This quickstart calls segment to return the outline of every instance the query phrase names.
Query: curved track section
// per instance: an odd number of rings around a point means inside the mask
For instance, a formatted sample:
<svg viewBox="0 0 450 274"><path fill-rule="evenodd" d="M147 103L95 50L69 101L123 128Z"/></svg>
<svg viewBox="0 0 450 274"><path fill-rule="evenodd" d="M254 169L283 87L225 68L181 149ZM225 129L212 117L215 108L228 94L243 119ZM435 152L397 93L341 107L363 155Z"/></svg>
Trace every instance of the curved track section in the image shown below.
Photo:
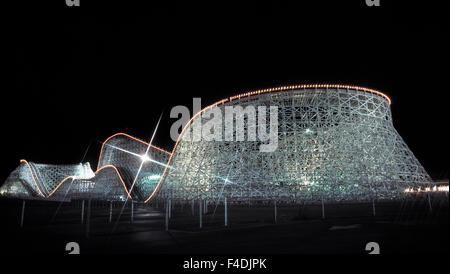
<svg viewBox="0 0 450 274"><path fill-rule="evenodd" d="M69 197L72 199L87 199L110 200L126 200L127 198L131 199L131 196L122 177L116 167L112 165L106 165L95 172L95 180L84 179L73 176L68 177L58 185L58 187L48 196L61 197Z"/></svg>
<svg viewBox="0 0 450 274"><path fill-rule="evenodd" d="M95 197L99 199L121 199L125 197L148 202L157 196L178 199L215 199L223 195L240 199L251 199L316 200L322 198L341 200L357 200L373 198L392 198L398 196L402 189L431 181L431 179L393 127L390 109L391 99L378 90L355 86L330 84L309 84L278 87L247 92L223 99L203 109L194 115L183 129L171 153L151 145L148 154L144 154L150 144L124 133L115 134L103 142L95 174L85 165L71 165L63 166L36 164L22 160L20 165L8 178L5 184L0 188L0 194L11 196L15 195L49 199L61 196L84 197ZM278 148L274 153L260 153L257 149L259 142L194 142L181 138L197 124L203 124L209 120L202 114L216 106L221 110L228 106L277 106L279 111Z"/></svg>
<svg viewBox="0 0 450 274"><path fill-rule="evenodd" d="M134 186L131 194L135 200L144 200L152 194L155 189L156 185L159 180L168 160L170 153L158 147L151 145L145 158L143 158L149 144L132 136L122 133L118 133L110 137L103 143L99 157L98 164L98 168L102 168L106 165L112 165L116 167L123 178L128 190L131 188L134 181ZM142 162L142 167L140 167Z"/></svg>
<svg viewBox="0 0 450 274"><path fill-rule="evenodd" d="M61 199L86 198L106 200L119 200L130 199L143 200L153 192L170 153L156 146L151 145L146 158L141 157L147 149L148 143L124 133L116 133L103 142L99 158L97 171L93 172L88 163L73 165L52 165L35 163L21 160L18 168L12 172L0 189L0 195L14 198L29 199ZM139 167L143 160L144 162L140 171L138 172ZM129 190L134 182L133 190Z"/></svg>
<svg viewBox="0 0 450 274"><path fill-rule="evenodd" d="M184 128L175 145L167 165L155 190L145 202L157 197L186 200L195 199L208 199L215 200L220 197L231 197L235 200L262 199L275 199L287 201L350 200L394 199L402 195L405 188L419 186L432 180L393 127L390 109L391 98L378 91L356 86L325 84L281 87L250 92L230 97L205 108L195 115ZM241 142L184 140L183 135L197 124L203 125L210 120L201 115L213 107L218 107L224 115L225 106L278 106L278 149L271 153L262 153L258 150L260 142L246 141ZM236 137L235 127L232 135Z"/></svg>

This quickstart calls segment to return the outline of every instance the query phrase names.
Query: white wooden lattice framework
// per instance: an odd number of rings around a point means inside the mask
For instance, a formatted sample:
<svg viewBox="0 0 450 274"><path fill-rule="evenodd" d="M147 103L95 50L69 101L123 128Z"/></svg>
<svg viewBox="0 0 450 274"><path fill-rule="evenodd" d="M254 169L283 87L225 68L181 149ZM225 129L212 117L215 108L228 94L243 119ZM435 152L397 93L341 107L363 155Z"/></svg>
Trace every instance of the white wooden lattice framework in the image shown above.
<svg viewBox="0 0 450 274"><path fill-rule="evenodd" d="M271 153L263 153L259 151L260 142L248 141L196 141L180 139L168 164L171 168L166 170L157 197L184 200L217 200L223 197L229 197L235 201L252 199L259 200L282 200L291 202L328 200L332 201L386 199L395 199L402 195L407 187L419 187L432 181L430 177L397 132L393 126L390 108L390 98L379 92L370 92L362 88L333 85L320 86L282 89L275 92L251 93L225 100L216 105L224 113L225 106L238 105L243 106L278 106L278 149ZM198 123L203 124L209 120L198 114L190 123L185 131L190 130Z"/></svg>

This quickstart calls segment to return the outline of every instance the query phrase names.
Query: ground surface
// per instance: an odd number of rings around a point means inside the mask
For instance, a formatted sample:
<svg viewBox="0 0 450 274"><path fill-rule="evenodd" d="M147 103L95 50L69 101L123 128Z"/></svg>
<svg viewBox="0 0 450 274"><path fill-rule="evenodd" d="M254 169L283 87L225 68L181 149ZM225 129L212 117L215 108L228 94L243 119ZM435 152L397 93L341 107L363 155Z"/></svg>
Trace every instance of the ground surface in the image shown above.
<svg viewBox="0 0 450 274"><path fill-rule="evenodd" d="M448 253L448 198L443 196L434 198L431 213L425 199L417 199L395 203L378 203L376 209L376 217L372 216L372 204L326 205L325 210L326 219L321 218L321 206L278 206L277 223L274 223L274 207L235 206L229 207L229 227L223 227L224 208L220 206L215 209L210 205L208 213L203 216L203 228L199 229L198 207L192 216L191 206L174 205L169 227L169 231L165 231L165 219L161 206L135 205L134 222L130 222L130 208L128 203L124 208L119 221L118 217L123 205L115 204L113 211L113 223L108 223L109 203L92 202L89 224L89 234L87 238L86 212L84 218L85 223L81 225L81 205L79 201L70 203L42 202L30 201L26 203L23 229L20 226L21 201L1 200L2 236L2 251L10 253L65 253L65 243L73 241L78 242L83 253L143 253L166 254L360 254L367 253L364 246L369 242L378 242L382 253L402 254L421 253Z"/></svg>

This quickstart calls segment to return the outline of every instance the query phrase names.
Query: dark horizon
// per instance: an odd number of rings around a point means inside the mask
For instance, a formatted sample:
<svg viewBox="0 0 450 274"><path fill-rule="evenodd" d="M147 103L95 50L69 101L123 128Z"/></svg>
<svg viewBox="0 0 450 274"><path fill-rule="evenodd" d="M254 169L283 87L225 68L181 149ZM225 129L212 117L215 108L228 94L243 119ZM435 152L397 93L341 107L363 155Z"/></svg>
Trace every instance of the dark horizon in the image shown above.
<svg viewBox="0 0 450 274"><path fill-rule="evenodd" d="M334 4L328 7L280 5L275 7L248 6L234 14L232 8L225 9L201 10L196 7L160 7L152 9L145 15L115 17L111 15L98 16L87 12L78 14L63 9L58 13L51 13L42 21L42 15L22 16L24 25L17 26L15 57L15 89L8 96L8 108L2 108L6 132L3 137L7 145L1 177L2 183L22 158L35 162L60 164L80 162L89 145L86 160L95 168L101 142L114 133L124 132L145 140L149 139L161 112L163 116L154 144L168 150L172 149L169 131L173 119L169 118L170 107L182 104L192 109L192 97L201 97L203 107L225 97L252 90L282 85L313 83L335 83L356 85L377 89L387 94L392 100L391 109L395 128L433 179L448 179L448 101L449 49L448 32L436 21L419 21L412 13L403 13L389 6L378 12L360 5ZM302 18L294 17L301 12Z"/></svg>

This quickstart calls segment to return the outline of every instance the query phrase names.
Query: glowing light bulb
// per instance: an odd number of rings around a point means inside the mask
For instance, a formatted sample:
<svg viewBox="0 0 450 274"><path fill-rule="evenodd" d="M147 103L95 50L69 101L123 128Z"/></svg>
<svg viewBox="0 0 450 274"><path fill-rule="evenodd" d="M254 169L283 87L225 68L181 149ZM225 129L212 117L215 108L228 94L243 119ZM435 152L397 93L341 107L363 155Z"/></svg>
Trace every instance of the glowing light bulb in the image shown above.
<svg viewBox="0 0 450 274"><path fill-rule="evenodd" d="M144 162L151 161L151 158L146 154L142 155L141 156L141 160Z"/></svg>

